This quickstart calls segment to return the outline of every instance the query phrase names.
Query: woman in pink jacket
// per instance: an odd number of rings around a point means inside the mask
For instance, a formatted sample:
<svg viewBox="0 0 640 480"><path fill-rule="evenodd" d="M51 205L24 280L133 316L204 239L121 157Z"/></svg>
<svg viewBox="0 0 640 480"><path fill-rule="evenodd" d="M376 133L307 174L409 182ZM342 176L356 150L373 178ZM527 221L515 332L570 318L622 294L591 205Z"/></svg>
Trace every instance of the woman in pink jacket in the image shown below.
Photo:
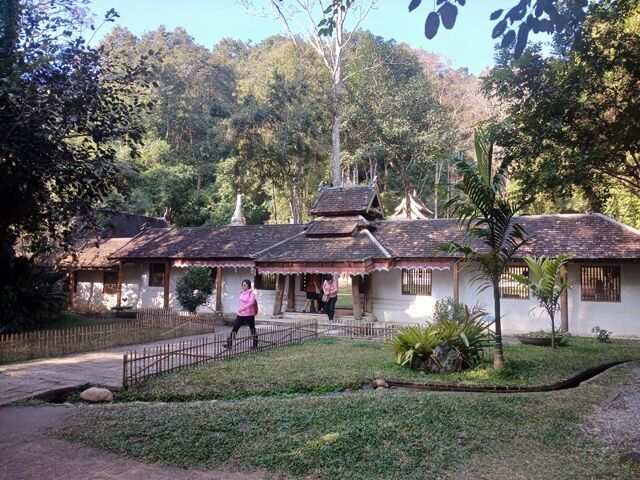
<svg viewBox="0 0 640 480"><path fill-rule="evenodd" d="M331 274L326 275L326 276L322 286L323 292L323 301L325 301L325 310L328 316L328 323L332 325L334 316L338 293L338 284L337 280L333 278Z"/></svg>
<svg viewBox="0 0 640 480"><path fill-rule="evenodd" d="M251 281L246 279L242 281L242 291L239 297L239 305L236 319L233 325L232 331L227 340L226 345L227 349L231 348L232 344L237 332L242 325L248 325L253 337L253 344L251 348L252 349L258 348L258 339L255 326L255 316L258 312L258 304L254 293L251 288Z"/></svg>

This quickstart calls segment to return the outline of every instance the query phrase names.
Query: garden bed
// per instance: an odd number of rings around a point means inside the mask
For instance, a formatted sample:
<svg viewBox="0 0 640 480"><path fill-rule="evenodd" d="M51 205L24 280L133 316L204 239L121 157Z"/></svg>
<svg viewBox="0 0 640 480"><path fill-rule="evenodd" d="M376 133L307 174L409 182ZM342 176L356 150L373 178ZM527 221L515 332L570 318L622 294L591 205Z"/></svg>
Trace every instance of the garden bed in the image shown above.
<svg viewBox="0 0 640 480"><path fill-rule="evenodd" d="M506 368L501 372L496 372L491 365L491 352L487 352L485 360L476 368L458 373L435 375L411 370L393 363L392 354L381 342L364 342L329 339L312 340L246 357L217 362L154 378L116 396L118 400L169 401L182 401L216 399L228 399L301 393L324 393L357 388L377 378L398 382L431 383L514 387L548 385L570 378L588 369L615 362L640 359L640 341L618 340L602 344L590 338L573 337L562 349L554 351L533 346L519 345L505 345Z"/></svg>

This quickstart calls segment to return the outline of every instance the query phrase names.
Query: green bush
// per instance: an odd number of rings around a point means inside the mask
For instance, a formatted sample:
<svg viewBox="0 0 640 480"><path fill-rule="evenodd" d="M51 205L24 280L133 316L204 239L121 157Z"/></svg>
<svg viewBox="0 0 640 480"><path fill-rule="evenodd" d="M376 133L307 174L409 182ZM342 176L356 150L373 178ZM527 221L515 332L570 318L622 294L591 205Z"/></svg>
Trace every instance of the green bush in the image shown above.
<svg viewBox="0 0 640 480"><path fill-rule="evenodd" d="M207 303L208 298L213 292L211 269L206 267L191 267L179 280L176 287L176 292L179 303L182 307L191 312L195 312L197 308Z"/></svg>
<svg viewBox="0 0 640 480"><path fill-rule="evenodd" d="M426 371L442 373L457 371L474 366L480 361L485 348L489 345L491 338L489 328L493 322L485 322L484 318L488 313L477 306L472 309L465 305L457 303L448 297L437 302L434 309L434 320L423 326L409 327L398 332L394 339L387 341L390 349L394 351L396 363L415 369L422 369Z"/></svg>
<svg viewBox="0 0 640 480"><path fill-rule="evenodd" d="M25 257L14 257L7 255L2 269L3 273L0 280L0 333L9 333L33 329L50 322L57 318L64 307L66 302L66 296L63 291L62 284L63 274L48 267L38 267Z"/></svg>

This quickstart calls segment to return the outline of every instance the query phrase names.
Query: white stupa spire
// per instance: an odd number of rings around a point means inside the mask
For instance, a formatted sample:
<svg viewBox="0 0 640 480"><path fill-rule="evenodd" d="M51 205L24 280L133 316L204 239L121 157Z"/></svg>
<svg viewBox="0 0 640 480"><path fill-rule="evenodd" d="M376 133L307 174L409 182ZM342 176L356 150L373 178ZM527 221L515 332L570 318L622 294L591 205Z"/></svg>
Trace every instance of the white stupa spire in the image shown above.
<svg viewBox="0 0 640 480"><path fill-rule="evenodd" d="M246 220L242 210L242 195L238 193L237 200L235 210L230 223L231 226L242 226L246 225Z"/></svg>

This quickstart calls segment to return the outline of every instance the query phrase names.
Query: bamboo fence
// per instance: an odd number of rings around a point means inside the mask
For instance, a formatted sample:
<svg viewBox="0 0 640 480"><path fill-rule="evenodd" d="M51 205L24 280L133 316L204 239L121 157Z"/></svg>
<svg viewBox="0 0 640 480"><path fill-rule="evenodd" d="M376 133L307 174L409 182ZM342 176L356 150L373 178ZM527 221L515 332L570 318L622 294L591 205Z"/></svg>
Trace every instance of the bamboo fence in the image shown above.
<svg viewBox="0 0 640 480"><path fill-rule="evenodd" d="M227 348L228 335L215 335L194 340L146 348L141 351L133 351L123 356L123 387L128 388L150 377L205 363L221 360L289 344L316 337L329 337L354 340L382 340L392 338L399 329L411 326L408 324L360 322L333 324L329 325L320 323L316 320L306 320L295 323L262 322L258 325L256 337L250 334L239 335L234 338L231 348ZM251 348L255 342L256 348Z"/></svg>
<svg viewBox="0 0 640 480"><path fill-rule="evenodd" d="M193 314L157 309L142 309L137 311L137 318L133 320L125 320L97 325L76 327L67 329L46 330L9 334L0 334L0 362L20 361L89 351L160 340L181 336L193 335L212 332L214 328L214 314Z"/></svg>
<svg viewBox="0 0 640 480"><path fill-rule="evenodd" d="M258 326L256 336L250 334L238 335L233 339L232 345L228 347L228 335L219 334L188 341L145 348L141 351L133 351L123 356L123 386L127 388L140 382L150 377L205 363L239 356L271 348L283 346L310 338L318 336L317 323L304 321L295 324Z"/></svg>

